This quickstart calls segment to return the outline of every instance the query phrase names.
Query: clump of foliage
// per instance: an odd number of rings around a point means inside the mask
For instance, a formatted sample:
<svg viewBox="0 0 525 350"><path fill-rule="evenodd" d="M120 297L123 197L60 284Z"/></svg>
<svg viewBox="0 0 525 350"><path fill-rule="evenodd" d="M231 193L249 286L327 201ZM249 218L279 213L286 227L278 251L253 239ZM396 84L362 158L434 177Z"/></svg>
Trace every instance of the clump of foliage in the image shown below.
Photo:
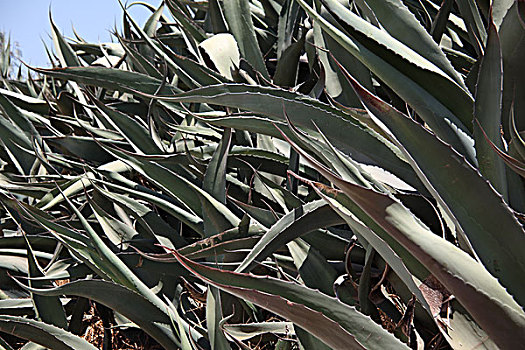
<svg viewBox="0 0 525 350"><path fill-rule="evenodd" d="M517 349L525 345L525 257L525 237L523 232L525 155L524 9L520 1L416 0L221 0L197 1L166 0L158 9L141 2L129 6L146 6L153 13L142 28L124 11L123 33L115 33L115 43L92 44L79 37L67 41L51 21L55 49L50 55L54 69L30 68L40 75L27 81L3 79L0 91L0 203L0 311L1 344L8 349L26 339L25 349L40 345L55 349L94 349L85 336L87 316L97 314L104 327L103 345L117 347L114 329L145 337L150 348L183 349L355 349L473 349Z"/></svg>
<svg viewBox="0 0 525 350"><path fill-rule="evenodd" d="M14 65L19 64L22 55L20 47L18 42L11 42L10 37L5 34L4 32L0 32L0 74L2 78L7 78L13 76L11 69ZM21 68L18 72L17 79L20 80L21 78Z"/></svg>

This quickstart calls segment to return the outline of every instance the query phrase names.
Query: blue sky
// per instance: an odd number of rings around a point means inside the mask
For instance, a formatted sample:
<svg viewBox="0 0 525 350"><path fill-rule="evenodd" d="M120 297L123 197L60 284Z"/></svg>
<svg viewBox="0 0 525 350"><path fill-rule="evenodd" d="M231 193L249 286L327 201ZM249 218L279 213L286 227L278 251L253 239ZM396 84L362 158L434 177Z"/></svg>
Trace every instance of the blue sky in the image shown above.
<svg viewBox="0 0 525 350"><path fill-rule="evenodd" d="M49 65L42 40L51 48L53 43L50 37L49 8L51 8L53 19L57 26L66 37L74 37L72 27L74 26L76 32L88 42L109 42L111 37L110 33L115 27L115 23L120 32L122 20L122 10L117 0L0 0L0 30L11 35L11 40L18 42L22 55L22 59L29 64L34 66L45 67ZM134 5L129 11L133 18L141 24L145 23L151 12L143 6ZM156 7L160 4L161 0L145 0Z"/></svg>

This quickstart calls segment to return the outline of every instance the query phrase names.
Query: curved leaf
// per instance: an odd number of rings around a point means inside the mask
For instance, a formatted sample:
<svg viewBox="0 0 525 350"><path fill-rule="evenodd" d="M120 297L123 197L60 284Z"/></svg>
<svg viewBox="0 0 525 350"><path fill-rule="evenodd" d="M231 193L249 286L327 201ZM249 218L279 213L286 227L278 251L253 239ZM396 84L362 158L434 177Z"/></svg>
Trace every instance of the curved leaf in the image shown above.
<svg viewBox="0 0 525 350"><path fill-rule="evenodd" d="M346 23L353 28L360 27L359 32L364 32L362 40L367 40L366 35L370 33L388 42L371 43L368 47L359 41L341 31L324 19L302 0L297 0L309 15L322 26L324 30L364 64L396 92L402 98L407 101L441 138L449 143L474 163L476 162L474 149L468 126L472 119L472 97L448 77L444 77L439 69L431 63L415 53L410 49L383 33L378 29L355 15L335 0L325 0L324 3L337 15L341 16ZM407 65L405 60L400 67L392 65L400 60L409 58L416 57L418 62L411 62ZM384 54L375 54L374 49L382 50L386 46L389 57ZM403 59L398 56L390 56L394 47L396 52L404 52ZM402 69L415 69L417 72L407 72ZM454 102L454 106L446 104ZM438 79L437 83L434 78Z"/></svg>
<svg viewBox="0 0 525 350"><path fill-rule="evenodd" d="M404 4L401 0L365 0L384 29L392 36L424 57L438 67L466 91L467 89L461 77L441 50L439 46L427 32L414 15Z"/></svg>
<svg viewBox="0 0 525 350"><path fill-rule="evenodd" d="M156 306L138 293L113 282L97 280L81 280L79 281L71 282L56 288L44 289L26 288L32 292L40 295L49 296L72 295L79 296L94 300L118 312L131 320L137 324L166 348L171 348L179 346L179 341L175 337L169 326L171 323L167 310L163 310Z"/></svg>
<svg viewBox="0 0 525 350"><path fill-rule="evenodd" d="M112 68L93 66L91 67L73 67L48 69L38 68L31 68L36 71L43 74L67 80L72 80L84 84L97 86L112 90L119 90L132 93L138 91L149 94L155 94L162 84L162 81L144 74ZM158 93L163 94L168 94L180 92L179 88L166 83Z"/></svg>
<svg viewBox="0 0 525 350"><path fill-rule="evenodd" d="M257 40L251 16L250 5L250 0L230 0L222 3L222 6L224 10L224 15L230 31L233 35L238 43L241 54L255 69L261 73L264 78L269 79L269 75L260 49Z"/></svg>
<svg viewBox="0 0 525 350"><path fill-rule="evenodd" d="M85 340L60 328L38 321L26 318L14 316L8 316L0 315L0 331L13 335L17 337L29 340L51 349L62 350L96 350L96 348Z"/></svg>
<svg viewBox="0 0 525 350"><path fill-rule="evenodd" d="M155 162L143 157L121 150L115 148L103 147L109 152L119 159L127 163L136 170L170 193L175 198L179 200L183 203L195 213L204 213L203 209L211 211L207 215L213 214L214 218L221 227L234 227L238 225L240 221L226 206L217 200L210 194L173 171ZM203 208L202 202L206 202L206 207Z"/></svg>
<svg viewBox="0 0 525 350"><path fill-rule="evenodd" d="M406 151L412 165L436 200L448 209L449 215L457 220L456 225L463 230L472 246L484 265L516 298L521 305L525 305L525 291L522 287L522 277L525 273L525 262L521 255L525 248L525 233L509 207L480 174L452 149L435 137L424 128L368 92L356 82L351 82L370 113L384 124L399 142L400 147Z"/></svg>
<svg viewBox="0 0 525 350"><path fill-rule="evenodd" d="M485 140L483 133L480 129L481 127L489 138L498 148L502 149L503 142L501 135L501 116L503 80L503 65L499 37L494 23L490 20L488 38L484 56L481 61L476 89L474 115L478 122L474 124L474 137L479 169L483 176L487 178L499 193L508 201L507 184L505 168L503 162L493 151Z"/></svg>
<svg viewBox="0 0 525 350"><path fill-rule="evenodd" d="M376 349L407 349L406 346L368 317L360 313L354 308L345 304L334 298L325 295L317 291L292 283L271 278L231 272L203 266L181 256L176 251L172 251L178 261L189 270L205 281L231 294L265 308L288 319L315 336L334 349L363 349L367 348Z"/></svg>
<svg viewBox="0 0 525 350"><path fill-rule="evenodd" d="M279 89L239 84L223 84L197 89L171 97L159 96L153 97L162 101L177 102L197 102L215 104L243 109L255 113L265 115L275 120L285 121L284 111L295 125L315 131L312 122L319 126L336 147L348 154L352 154L354 159L367 163L379 164L386 169L413 185L417 184L413 172L409 170L397 151L390 142L348 114L312 98L299 94ZM279 135L269 123L255 124L246 120L239 121L232 127L244 129L260 126L253 132L272 133L272 136ZM255 119L260 122L264 122L264 119Z"/></svg>
<svg viewBox="0 0 525 350"><path fill-rule="evenodd" d="M236 270L236 272L246 272L255 266L256 262L261 261L271 254L276 250L290 241L316 229L343 223L341 219L324 201L314 201L297 208L282 217L264 234Z"/></svg>
<svg viewBox="0 0 525 350"><path fill-rule="evenodd" d="M384 194L352 184L338 177L303 151L288 138L293 148L314 166L320 173L337 186L393 238L401 244L409 251L454 295L498 346L505 348L515 348L525 341L525 313L522 308L513 298L484 267L466 253L447 241L437 236L433 233L401 203L389 195ZM498 322L494 322L493 315L502 315ZM509 338L508 333L517 335Z"/></svg>

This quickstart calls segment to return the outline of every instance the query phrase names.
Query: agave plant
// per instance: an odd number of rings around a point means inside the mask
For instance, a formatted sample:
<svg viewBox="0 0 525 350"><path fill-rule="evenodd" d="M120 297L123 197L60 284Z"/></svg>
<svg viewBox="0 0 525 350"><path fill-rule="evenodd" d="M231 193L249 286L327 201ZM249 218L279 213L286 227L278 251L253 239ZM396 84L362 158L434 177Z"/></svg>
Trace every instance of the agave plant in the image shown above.
<svg viewBox="0 0 525 350"><path fill-rule="evenodd" d="M0 93L0 217L0 344L4 347L79 349L130 347L119 336L137 340L135 348L198 349L405 349L519 349L525 342L525 235L522 225L525 211L524 70L525 11L519 1L427 0L217 0L199 1L165 0L157 9L141 1L123 6L123 28L112 43L91 44L80 37L65 39L50 18L55 51L48 50L53 68L28 67L28 80L3 78ZM141 27L126 13L130 6L145 6L153 14ZM96 341L85 332L94 331L94 317L102 322L101 338Z"/></svg>

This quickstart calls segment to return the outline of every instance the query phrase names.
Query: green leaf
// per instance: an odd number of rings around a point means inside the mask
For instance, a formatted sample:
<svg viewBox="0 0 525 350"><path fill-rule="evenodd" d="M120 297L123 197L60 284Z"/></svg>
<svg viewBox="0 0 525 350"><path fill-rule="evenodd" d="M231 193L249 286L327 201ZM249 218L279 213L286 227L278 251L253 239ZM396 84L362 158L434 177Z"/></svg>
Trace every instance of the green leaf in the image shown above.
<svg viewBox="0 0 525 350"><path fill-rule="evenodd" d="M60 300L58 297L43 297L38 295L32 294L31 297L33 301L37 317L41 321L48 324L56 326L63 329L66 329L68 323L67 322L65 313ZM34 279L45 276L38 263L34 252L28 239L24 233L24 237L26 241L29 278L29 284L31 287L38 288L48 287L49 285L47 282Z"/></svg>
<svg viewBox="0 0 525 350"><path fill-rule="evenodd" d="M314 248L300 238L296 238L296 239L288 243L287 246L294 261L296 267L302 280L307 287L318 290L327 295L335 296L333 285L337 278L338 274L334 267L329 264L325 257L324 257Z"/></svg>
<svg viewBox="0 0 525 350"><path fill-rule="evenodd" d="M292 44L284 50L277 64L276 70L274 74L273 79L274 84L284 87L292 87L296 85L296 79L300 56L304 48L305 40L303 36L302 38Z"/></svg>
<svg viewBox="0 0 525 350"><path fill-rule="evenodd" d="M350 30L359 40L341 31L324 19L302 0L297 0L313 19L319 23L325 31L355 56L411 106L442 139L449 143L474 163L476 162L474 149L468 126L472 119L472 98L469 93L460 87L433 64L417 54L412 50L357 16L345 8L335 0L324 0L324 4L328 6L334 16L338 16L346 25L345 29ZM373 39L366 36L373 35ZM398 56L393 54L393 49Z"/></svg>
<svg viewBox="0 0 525 350"><path fill-rule="evenodd" d="M439 47L439 46L427 32L414 15L404 4L401 0L388 0L384 1L378 0L365 0L384 29L393 37L407 46L434 64L465 90L467 89L459 73L453 67Z"/></svg>
<svg viewBox="0 0 525 350"><path fill-rule="evenodd" d="M231 127L282 137L271 124L272 120L285 121L284 112L288 115L291 121L299 127L315 131L312 122L316 124L337 148L348 154L352 154L355 160L367 163L374 163L378 164L415 187L418 182L412 170L407 168L407 164L401 159L399 154L389 141L355 119L350 115L316 100L303 95L278 89L236 84L223 84L198 89L177 95L173 97L155 97L162 101L177 102L197 102L214 104L243 109L270 117L270 121L254 117L223 117L220 121L228 122L233 121Z"/></svg>
<svg viewBox="0 0 525 350"><path fill-rule="evenodd" d="M226 204L226 173L227 169L226 167L231 140L232 130L228 128L224 130L224 131L220 142L210 161L205 174L203 184L203 189L214 196L214 198L224 204Z"/></svg>
<svg viewBox="0 0 525 350"><path fill-rule="evenodd" d="M228 33L221 33L212 36L199 44L199 49L203 51L203 56L207 55L213 66L209 68L215 68L218 72L229 80L233 80L233 73L239 68L240 62L240 57L238 45L234 37Z"/></svg>
<svg viewBox="0 0 525 350"><path fill-rule="evenodd" d="M172 252L180 263L203 280L231 294L265 308L279 315L288 319L312 334L334 349L363 349L367 348L378 349L403 349L407 347L377 324L351 307L334 298L325 295L315 290L292 283L269 277L264 277L237 273L210 268L193 262L173 251Z"/></svg>
<svg viewBox="0 0 525 350"><path fill-rule="evenodd" d="M300 349L305 349L328 350L332 350L332 348L328 346L323 342L314 336L310 333L301 328L296 325L295 324L293 328L297 336L300 345Z"/></svg>
<svg viewBox="0 0 525 350"><path fill-rule="evenodd" d="M137 220L138 224L143 227L146 232L157 239L159 243L171 247L177 247L186 246L186 242L175 229L168 224L151 208L132 197L105 190L95 184L94 188L108 200L117 204ZM135 191L129 189L125 192L132 195ZM167 213L171 212L168 208ZM158 206L164 209L164 206ZM162 201L159 197L158 201ZM171 203L167 203L168 205L172 205ZM184 220L183 222L188 223Z"/></svg>
<svg viewBox="0 0 525 350"><path fill-rule="evenodd" d="M53 21L51 16L51 12L49 12L49 17L52 29L52 36L56 51L62 67L81 66L80 62L76 54L71 47L63 37Z"/></svg>
<svg viewBox="0 0 525 350"><path fill-rule="evenodd" d="M468 30L469 36L471 39L471 43L475 48L477 53L481 56L483 53L483 48L487 39L487 34L484 26L484 22L479 12L479 8L475 0L456 0L457 4L462 17L466 23Z"/></svg>
<svg viewBox="0 0 525 350"><path fill-rule="evenodd" d="M90 200L89 203L93 211L95 217L108 240L115 246L119 247L125 251L128 247L128 243L135 237L136 239L139 234L132 226L121 221L111 215L97 204L95 200Z"/></svg>
<svg viewBox="0 0 525 350"><path fill-rule="evenodd" d="M413 267L416 263L411 255L407 257L406 254L399 254L392 248L398 248L395 246L391 247L381 236L386 238L388 234L380 227L374 228L377 233L366 222L360 221L364 219L362 215L355 207L356 205L348 197L341 193L330 194L334 192L333 189L324 187L322 184L302 179L311 185L320 197L327 201L330 205L347 223L356 235L359 235L360 240L363 240L375 249L398 276L429 314L432 315L431 309L416 283L413 274L421 278L427 278L428 272L418 266L412 273L408 270L406 264ZM405 259L400 259L400 255Z"/></svg>
<svg viewBox="0 0 525 350"><path fill-rule="evenodd" d="M61 186L50 191L43 197L39 201L36 206L37 207L43 210L48 210L52 208L56 205L64 201L64 196L61 195L61 191L65 196L73 196L83 191L91 186L89 179L94 177L93 173L89 172L84 175L85 176L80 176L64 183Z"/></svg>
<svg viewBox="0 0 525 350"><path fill-rule="evenodd" d="M504 18L508 11L513 5L516 2L513 0L501 0L503 1L498 1L491 4L492 6L492 11L491 11L494 23L498 29L498 31L500 27Z"/></svg>
<svg viewBox="0 0 525 350"><path fill-rule="evenodd" d="M105 88L112 91L117 90L133 93L140 92L148 94L170 94L180 92L174 85L166 84L158 91L163 81L144 74L117 69L94 66L92 67L78 67L56 68L51 69L31 68L40 73L67 80L72 80L83 84L96 86Z"/></svg>
<svg viewBox="0 0 525 350"><path fill-rule="evenodd" d="M444 33L446 31L448 22L451 12L452 7L455 1L453 0L445 0L442 4L433 20L432 25L430 32L434 41L437 43L440 43Z"/></svg>
<svg viewBox="0 0 525 350"><path fill-rule="evenodd" d="M22 317L0 315L0 331L10 334L20 338L29 340L42 345L47 348L59 350L95 350L96 348L85 340L60 328L41 322Z"/></svg>
<svg viewBox="0 0 525 350"><path fill-rule="evenodd" d="M40 289L28 288L31 292L46 296L72 295L79 296L94 300L118 312L140 326L145 331L166 348L175 348L179 346L179 342L175 337L169 326L171 322L167 312L167 307L160 308L136 292L115 283L107 281L95 280L79 280L58 287L47 289Z"/></svg>
<svg viewBox="0 0 525 350"><path fill-rule="evenodd" d="M344 255L349 241L326 230L318 229L304 235L302 237L306 242L321 252L322 255L328 259L333 260L341 259ZM273 226L282 215L277 214L273 211L256 207L242 203L238 201L233 201L251 217L262 224L267 227Z"/></svg>
<svg viewBox="0 0 525 350"><path fill-rule="evenodd" d="M189 37L198 42L201 42L206 39L206 35L199 26L190 19L182 9L180 4L178 0L168 0L167 3L168 8L173 16L181 25L183 30L187 33L188 37Z"/></svg>
<svg viewBox="0 0 525 350"><path fill-rule="evenodd" d="M227 32L227 28L224 17L223 12L219 4L218 0L209 0L208 3L207 19L209 22L213 33L216 34Z"/></svg>
<svg viewBox="0 0 525 350"><path fill-rule="evenodd" d="M135 275L131 270L105 243L86 219L70 200L67 196L63 196L66 202L78 218L87 235L98 253L101 260L105 262L106 270L113 280L118 282L129 288L138 292L159 308L165 307L165 304L161 300L151 289L146 286L144 282Z"/></svg>
<svg viewBox="0 0 525 350"><path fill-rule="evenodd" d="M5 115L0 115L0 143L8 154L12 163L21 175L28 175L35 161L36 157L29 153L33 148L33 144L27 135L27 133L15 124L10 121L7 117L9 114L9 109L5 109L4 105L0 105L0 112ZM0 99L4 102L8 102L7 107L11 107L13 105L1 95Z"/></svg>
<svg viewBox="0 0 525 350"><path fill-rule="evenodd" d="M263 56L258 44L251 16L250 3L248 0L230 0L222 3L224 11L225 18L231 33L235 38L239 46L241 56L247 60L264 78L269 79L269 75L265 64Z"/></svg>
<svg viewBox="0 0 525 350"><path fill-rule="evenodd" d="M372 187L372 183L379 187L383 187L380 183L374 179L365 171L361 165L349 157L346 156L332 146L329 140L319 130L319 132L324 143L311 137L309 137L305 134L301 134L297 131L295 134L303 146L307 148L332 169L336 171L341 177L351 182L367 187Z"/></svg>
<svg viewBox="0 0 525 350"><path fill-rule="evenodd" d="M203 85L215 84L223 81L214 74L208 74L203 67L190 59L176 54L172 52L170 54L170 49L162 44L163 43L153 41L128 14L122 5L123 4L119 1L124 10L125 14L139 35L157 55L163 59L172 70L177 74L178 78L188 86L193 88ZM170 9L170 2L168 2L168 6Z"/></svg>
<svg viewBox="0 0 525 350"><path fill-rule="evenodd" d="M224 205L226 204L226 168L232 133L230 128L227 128L224 132L221 140L209 163L204 176L203 185L203 190L208 192L210 194L218 201ZM204 227L206 235L209 236L219 232L221 232L231 227L231 226L221 220L220 213L218 217L216 210L209 201L205 200L202 203L202 214L204 221Z"/></svg>
<svg viewBox="0 0 525 350"><path fill-rule="evenodd" d="M353 55L349 55L347 50L328 34L324 32L319 23L314 22L313 34L314 44L318 47L317 54L324 70L324 84L327 93L339 103L349 107L361 107L359 100L342 75L334 62L330 59L330 55L334 55L337 59L350 69L355 76L358 77L361 82L367 86L372 87L372 83L370 70ZM323 13L324 17L331 23L335 25L335 21L329 13Z"/></svg>
<svg viewBox="0 0 525 350"><path fill-rule="evenodd" d="M212 262L221 261L223 258L228 259L231 257L236 260L238 256L244 256L241 250L247 250L252 249L257 242L260 236L259 232L250 232L250 237L243 237L238 228L235 228L211 237L213 239L212 243L207 237L204 241L199 241L191 245L189 245L179 250L183 255L189 258L194 259L208 258L208 260Z"/></svg>
<svg viewBox="0 0 525 350"><path fill-rule="evenodd" d="M48 114L50 109L49 107L55 104L41 99L35 98L19 93L7 90L0 88L0 93L6 97L14 104L20 108L34 113L43 114Z"/></svg>
<svg viewBox="0 0 525 350"><path fill-rule="evenodd" d="M102 164L107 163L113 160L112 156L106 152L94 141L92 137L72 136L65 136L61 137L47 138L45 143L63 155L72 156L82 160L87 163ZM102 142L111 144L115 146L126 147L125 143L121 141L113 141L106 137ZM53 162L50 158L49 162Z"/></svg>
<svg viewBox="0 0 525 350"><path fill-rule="evenodd" d="M223 133L222 138L209 163L204 176L203 189L213 196L219 203L226 204L226 169L228 155L232 136L232 129L226 128ZM220 322L223 318L223 305L221 293L218 289L210 286L208 290L206 304L206 317L209 337L212 348L220 350L226 350L230 348L229 344L220 326ZM227 223L221 222L220 217L208 201L202 201L202 212L206 237L224 231L230 227ZM208 258L212 261L217 261L217 256Z"/></svg>
<svg viewBox="0 0 525 350"><path fill-rule="evenodd" d="M177 325L178 333L180 340L181 345L181 350L192 350L194 349L190 342L190 340L188 337L189 329L187 329L187 325L180 316L176 308L170 300L166 297L166 302L168 303L169 307L168 311L172 322L173 328L175 328L175 322Z"/></svg>
<svg viewBox="0 0 525 350"><path fill-rule="evenodd" d="M282 246L294 239L309 232L319 228L340 224L342 220L324 201L314 201L297 208L285 215L280 219L263 235L259 241L246 257L236 270L238 272L246 272L255 266L256 262L260 262Z"/></svg>
<svg viewBox="0 0 525 350"><path fill-rule="evenodd" d="M522 177L525 177L525 163L524 163L516 158L515 158L504 152L495 145L485 134L486 141L500 158L502 160L509 166L509 168Z"/></svg>
<svg viewBox="0 0 525 350"><path fill-rule="evenodd" d="M180 220L198 233L204 235L203 221L201 217L175 204L172 199L171 202L166 196L162 196L152 191L149 191L145 188L139 186L138 184L128 180L129 181L125 183L130 185L128 186L121 186L108 182L101 182L113 189L127 193L135 197L156 205L161 208L174 217Z"/></svg>
<svg viewBox="0 0 525 350"><path fill-rule="evenodd" d="M370 291L372 287L371 282L371 269L375 251L373 247L370 245L366 248L365 263L363 269L359 278L358 289L358 296L360 309L364 314L376 317L378 312L375 306L369 298Z"/></svg>
<svg viewBox="0 0 525 350"><path fill-rule="evenodd" d="M503 62L503 73L504 71L503 84L502 121L505 131L511 128L507 124L513 110L517 128L521 131L525 129L525 106L523 102L525 99L525 67L524 60L520 59L525 56L525 27L523 24L523 9L519 1L513 1L512 7L510 7L504 17L498 32L499 36Z"/></svg>
<svg viewBox="0 0 525 350"><path fill-rule="evenodd" d="M128 43L121 37L117 33L117 37L126 53L127 54L128 62L133 71L140 73L145 74L157 79L163 79L162 75L156 67L131 45Z"/></svg>
<svg viewBox="0 0 525 350"><path fill-rule="evenodd" d="M298 24L298 20L301 15L300 7L297 2L288 0L289 1L285 1L280 11L279 16L277 31L277 58L280 59L285 50L286 50L293 44L294 30Z"/></svg>
<svg viewBox="0 0 525 350"><path fill-rule="evenodd" d="M109 279L108 275L103 271L106 267L106 263L101 261L95 249L86 236L63 226L55 223L49 215L33 207L15 200L0 193L0 196L4 205L19 211L22 215L27 216L33 220L39 225L48 230L50 234L69 249L74 257L82 261L94 271L101 276ZM28 274L27 270L22 273Z"/></svg>
<svg viewBox="0 0 525 350"><path fill-rule="evenodd" d="M250 339L256 336L267 333L277 334L285 336L288 335L293 335L293 324L290 322L261 322L257 323L235 324L226 324L222 326L225 331L231 336L241 341Z"/></svg>
<svg viewBox="0 0 525 350"><path fill-rule="evenodd" d="M465 310L457 301L452 301L452 306L453 312L450 316L451 321L450 326L444 330L448 337L446 337L448 342L452 348L462 348L460 347L491 350L495 350L499 348L494 343Z"/></svg>
<svg viewBox="0 0 525 350"><path fill-rule="evenodd" d="M391 196L358 186L345 181L334 174L323 166L288 139L294 149L317 169L320 173L337 186L368 215L391 236L401 244L429 270L459 301L498 346L512 348L520 345L525 339L509 338L508 333L519 334L525 336L525 314L522 308L513 298L484 267L466 253L447 241L434 234L399 201ZM502 316L496 324L493 319L495 314Z"/></svg>
<svg viewBox="0 0 525 350"><path fill-rule="evenodd" d="M206 210L210 210L213 215L213 220L217 220L215 224L224 227L236 227L240 221L225 205L218 201L208 193L178 174L159 164L146 158L113 148L104 148L109 152L119 159L127 163L166 191L175 198L180 200L194 213L202 213L202 202L206 203Z"/></svg>
<svg viewBox="0 0 525 350"><path fill-rule="evenodd" d="M106 106L96 98L91 98L101 113L101 116L123 136L134 149L136 152L140 152L144 154L160 154L162 152L151 138L146 125L143 124L133 117L120 112L112 108Z"/></svg>
<svg viewBox="0 0 525 350"><path fill-rule="evenodd" d="M499 149L503 149L503 143L501 135L501 119L503 67L499 37L494 23L490 20L488 38L484 56L482 58L476 87L474 115L478 122L474 124L474 137L479 169L482 175L489 180L496 190L508 201L507 183L505 167L503 162L492 149L485 139L484 133Z"/></svg>
<svg viewBox="0 0 525 350"><path fill-rule="evenodd" d="M231 349L223 331L220 326L220 323L223 318L222 308L223 308L222 295L220 290L213 286L208 286L206 302L206 318L208 335L212 349L225 350Z"/></svg>
<svg viewBox="0 0 525 350"><path fill-rule="evenodd" d="M153 37L155 35L157 28L157 26L162 15L164 10L164 3L161 3L161 4L153 13L148 19L144 25L144 31L149 37Z"/></svg>
<svg viewBox="0 0 525 350"><path fill-rule="evenodd" d="M397 241L393 239L364 212L352 201L346 196L332 193L332 189L322 184L300 177L290 172L289 174L312 186L319 196L325 199L332 207L349 225L354 233L359 239L364 246L368 246L369 242L375 243L374 247L383 255L388 255L389 260L393 267L397 267L396 259L394 258L395 254L399 255L410 271L420 279L425 279L428 275L428 271L404 248ZM312 138L302 135L291 125L291 129L300 141L304 144L308 144L315 154L319 155L322 160L326 154L334 154L338 151L332 148L326 139L324 141L331 147L326 150L326 146L321 143L312 142ZM349 180L343 175L338 175L345 180L370 189L376 188L390 194L390 190L376 181L368 175L371 179L370 183L361 177L361 181L357 181L351 176ZM402 273L406 284L413 287L410 283L411 279L401 265L395 272ZM340 172L340 168L333 165L341 161L340 155L335 155L335 158L328 157L328 163ZM336 202L329 201L328 198L337 198ZM341 212L341 203L347 213ZM352 160L350 157L345 163L351 164ZM319 150L324 150L325 155L321 156ZM381 243L381 239L389 244ZM417 292L413 292L415 295L420 296ZM349 217L348 212L353 213ZM375 237L374 232L379 236Z"/></svg>
<svg viewBox="0 0 525 350"><path fill-rule="evenodd" d="M0 105L2 109L12 122L25 133L28 138L34 137L40 141L40 136L32 123L28 119L24 114L22 110L18 107L5 96L2 94L0 94Z"/></svg>
<svg viewBox="0 0 525 350"><path fill-rule="evenodd" d="M399 142L399 146L407 152L410 162L430 192L456 222L457 228L463 230L477 255L491 273L498 278L521 305L525 305L525 292L521 287L521 278L525 273L525 262L521 255L525 247L525 237L523 229L508 206L487 182L463 159L452 149L422 127L365 90L353 80L353 85L370 113L382 122ZM488 210L492 215L487 215Z"/></svg>

